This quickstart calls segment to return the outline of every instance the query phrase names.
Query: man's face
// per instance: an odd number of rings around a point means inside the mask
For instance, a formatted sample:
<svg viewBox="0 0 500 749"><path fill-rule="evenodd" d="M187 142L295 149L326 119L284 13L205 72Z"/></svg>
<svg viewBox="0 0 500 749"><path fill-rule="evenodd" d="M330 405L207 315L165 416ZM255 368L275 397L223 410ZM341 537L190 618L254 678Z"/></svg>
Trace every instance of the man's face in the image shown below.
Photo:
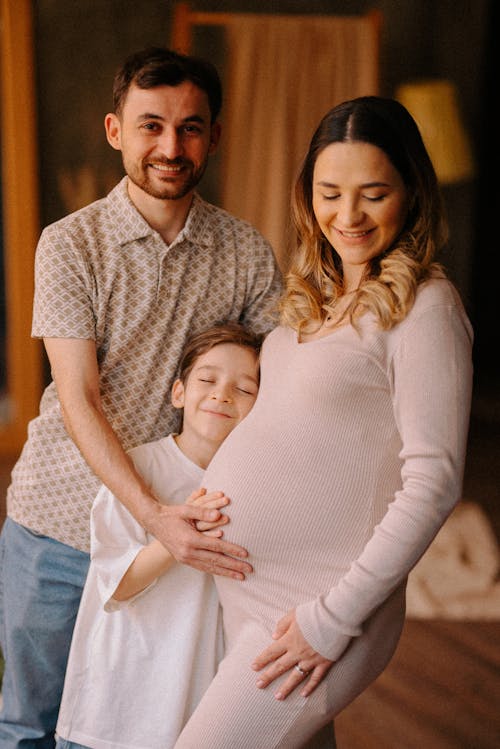
<svg viewBox="0 0 500 749"><path fill-rule="evenodd" d="M161 86L150 89L142 89L134 85L129 88L120 116L109 114L106 118L106 129L108 140L113 147L121 151L125 170L130 180L139 188L151 196L164 200L177 200L189 194L201 180L206 168L209 155L215 152L219 137L219 125L215 122L212 126L207 94L190 82L186 81L176 86Z"/></svg>

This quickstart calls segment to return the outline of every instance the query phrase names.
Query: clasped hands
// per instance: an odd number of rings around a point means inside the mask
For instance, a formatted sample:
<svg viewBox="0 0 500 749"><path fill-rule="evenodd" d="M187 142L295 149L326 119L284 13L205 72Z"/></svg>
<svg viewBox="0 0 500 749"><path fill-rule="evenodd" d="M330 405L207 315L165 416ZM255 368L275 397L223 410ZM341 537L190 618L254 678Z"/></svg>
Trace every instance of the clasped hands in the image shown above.
<svg viewBox="0 0 500 749"><path fill-rule="evenodd" d="M230 519L220 511L231 502L222 492L208 492L202 488L192 493L184 505L166 505L156 502L142 524L172 555L177 561L207 573L224 576L243 581L246 575L252 572L252 566L245 560L248 555L247 550L240 546L223 540L221 526L225 525Z"/></svg>

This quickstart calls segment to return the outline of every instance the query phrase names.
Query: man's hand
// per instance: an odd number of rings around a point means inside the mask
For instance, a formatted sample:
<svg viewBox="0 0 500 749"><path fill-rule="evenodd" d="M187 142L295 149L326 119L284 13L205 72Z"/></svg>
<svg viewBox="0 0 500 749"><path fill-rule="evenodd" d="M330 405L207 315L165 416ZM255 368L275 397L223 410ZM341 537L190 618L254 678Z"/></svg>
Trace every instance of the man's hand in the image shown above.
<svg viewBox="0 0 500 749"><path fill-rule="evenodd" d="M253 571L251 565L243 560L249 555L244 548L208 534L198 531L195 526L196 521L212 524L220 520L222 515L218 509L186 504L178 506L164 505L158 503L143 521L144 527L167 548L177 561L191 566L204 572L244 581L246 575Z"/></svg>
<svg viewBox="0 0 500 749"><path fill-rule="evenodd" d="M273 634L274 643L257 656L252 664L254 670L259 671L266 666L270 666L258 678L257 687L264 688L277 678L288 671L288 677L275 694L275 699L284 700L295 688L304 683L300 693L303 697L307 697L323 679L333 662L323 657L312 648L305 639L296 621L295 611L291 611L279 621Z"/></svg>

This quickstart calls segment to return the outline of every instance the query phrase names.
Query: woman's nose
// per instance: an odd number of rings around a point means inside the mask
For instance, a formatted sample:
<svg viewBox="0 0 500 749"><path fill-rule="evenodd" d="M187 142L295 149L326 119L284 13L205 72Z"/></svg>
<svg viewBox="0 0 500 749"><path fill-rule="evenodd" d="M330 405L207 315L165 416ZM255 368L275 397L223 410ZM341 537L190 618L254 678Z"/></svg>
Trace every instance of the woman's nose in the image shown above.
<svg viewBox="0 0 500 749"><path fill-rule="evenodd" d="M358 201L350 200L346 200L341 203L338 212L338 219L342 226L346 228L358 225L363 220L364 214L360 206Z"/></svg>

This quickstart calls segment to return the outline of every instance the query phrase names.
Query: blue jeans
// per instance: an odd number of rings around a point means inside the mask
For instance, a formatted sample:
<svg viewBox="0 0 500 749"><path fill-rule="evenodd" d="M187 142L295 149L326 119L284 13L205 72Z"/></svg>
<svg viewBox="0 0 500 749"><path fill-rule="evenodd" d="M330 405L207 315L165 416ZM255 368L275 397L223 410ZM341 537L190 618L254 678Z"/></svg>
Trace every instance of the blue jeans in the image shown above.
<svg viewBox="0 0 500 749"><path fill-rule="evenodd" d="M45 536L38 535L7 518L0 535L0 645L5 661L5 669L2 688L3 707L0 713L0 748L5 749L55 749L54 734L62 692L66 665L74 624L89 564L89 555Z"/></svg>
<svg viewBox="0 0 500 749"><path fill-rule="evenodd" d="M56 744L56 749L89 749L83 745L72 742L65 739L59 738Z"/></svg>

